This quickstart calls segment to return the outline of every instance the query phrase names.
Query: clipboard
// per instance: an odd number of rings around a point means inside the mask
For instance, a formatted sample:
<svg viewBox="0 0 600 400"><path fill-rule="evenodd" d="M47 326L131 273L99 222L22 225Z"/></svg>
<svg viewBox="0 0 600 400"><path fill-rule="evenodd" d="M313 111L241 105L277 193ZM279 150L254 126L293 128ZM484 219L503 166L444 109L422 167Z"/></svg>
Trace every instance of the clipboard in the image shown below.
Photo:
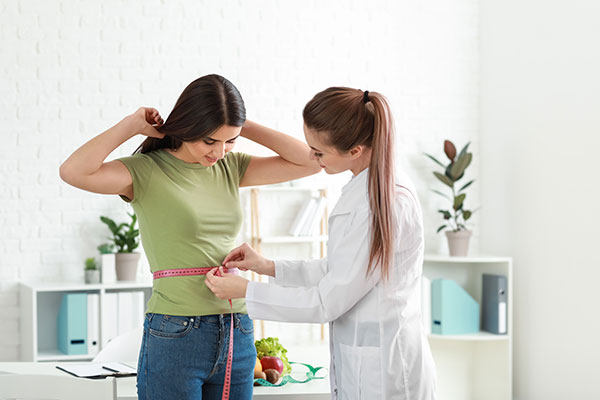
<svg viewBox="0 0 600 400"><path fill-rule="evenodd" d="M107 377L128 377L137 375L137 370L121 362L105 362L103 363L68 363L56 365L56 368L76 377L92 379L103 379Z"/></svg>

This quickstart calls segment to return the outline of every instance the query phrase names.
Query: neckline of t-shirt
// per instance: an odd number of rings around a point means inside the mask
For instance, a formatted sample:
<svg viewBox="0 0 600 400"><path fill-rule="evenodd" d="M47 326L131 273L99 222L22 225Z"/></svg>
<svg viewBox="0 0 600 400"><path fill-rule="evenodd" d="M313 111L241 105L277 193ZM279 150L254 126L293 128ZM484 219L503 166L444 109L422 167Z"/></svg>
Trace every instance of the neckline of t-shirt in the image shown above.
<svg viewBox="0 0 600 400"><path fill-rule="evenodd" d="M158 154L164 154L164 158L166 161L176 165L181 166L188 168L195 169L204 169L211 168L198 163L193 163L187 162L178 158L172 154L170 153L165 149L160 149Z"/></svg>

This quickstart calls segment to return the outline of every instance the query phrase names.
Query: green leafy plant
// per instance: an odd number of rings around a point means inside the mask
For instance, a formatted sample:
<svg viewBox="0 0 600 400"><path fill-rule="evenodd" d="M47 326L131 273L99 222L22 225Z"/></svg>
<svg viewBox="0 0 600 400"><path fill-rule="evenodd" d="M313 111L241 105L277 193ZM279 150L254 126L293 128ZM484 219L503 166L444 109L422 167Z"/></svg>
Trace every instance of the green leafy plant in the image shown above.
<svg viewBox="0 0 600 400"><path fill-rule="evenodd" d="M88 257L90 258L86 258L85 263L85 270L97 270L98 268L96 261L97 260L93 257Z"/></svg>
<svg viewBox="0 0 600 400"><path fill-rule="evenodd" d="M450 161L448 165L445 165L430 154L424 153L428 157L438 165L443 168L443 172L434 171L433 173L438 180L451 189L451 196L437 190L432 190L437 194L447 199L451 202L449 210L438 210L442 215L446 222L437 229L438 233L446 228L450 229L455 232L465 230L467 230L466 223L472 216L475 211L468 210L464 208L464 204L466 196L465 190L473 184L474 180L469 181L458 189L456 183L464 177L465 170L470 164L472 160L472 153L467 152L470 142L467 143L457 156L457 149L451 141L445 139L444 144L444 152Z"/></svg>
<svg viewBox="0 0 600 400"><path fill-rule="evenodd" d="M116 247L118 253L132 253L139 245L139 230L134 227L137 221L137 216L133 213L128 215L131 217L130 223L122 223L118 224L110 218L103 216L100 217L101 221L107 225L113 236L109 238Z"/></svg>
<svg viewBox="0 0 600 400"><path fill-rule="evenodd" d="M110 243L103 243L97 247L97 249L100 253L101 254L110 254L114 252L114 245Z"/></svg>

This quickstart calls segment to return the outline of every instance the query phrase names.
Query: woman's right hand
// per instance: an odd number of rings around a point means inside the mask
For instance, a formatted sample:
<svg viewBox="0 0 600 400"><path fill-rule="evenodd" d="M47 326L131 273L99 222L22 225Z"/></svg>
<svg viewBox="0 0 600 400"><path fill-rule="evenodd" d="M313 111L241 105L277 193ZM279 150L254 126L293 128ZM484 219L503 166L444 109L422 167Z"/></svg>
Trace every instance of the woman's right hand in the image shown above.
<svg viewBox="0 0 600 400"><path fill-rule="evenodd" d="M251 246L245 243L230 252L221 264L227 268L237 268L244 271L250 270L259 274L264 275L275 276L275 271L274 262L263 257L254 250Z"/></svg>
<svg viewBox="0 0 600 400"><path fill-rule="evenodd" d="M155 108L147 107L140 107L132 116L136 121L138 128L139 133L149 137L153 137L161 139L166 135L164 133L160 133L155 127L163 125L164 121L160 115L160 113Z"/></svg>

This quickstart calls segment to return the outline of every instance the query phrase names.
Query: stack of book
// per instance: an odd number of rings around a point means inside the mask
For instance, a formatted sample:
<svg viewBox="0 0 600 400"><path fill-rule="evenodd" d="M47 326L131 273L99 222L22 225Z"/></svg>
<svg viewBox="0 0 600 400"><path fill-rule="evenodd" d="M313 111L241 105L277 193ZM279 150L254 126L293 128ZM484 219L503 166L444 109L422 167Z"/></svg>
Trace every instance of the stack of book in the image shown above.
<svg viewBox="0 0 600 400"><path fill-rule="evenodd" d="M314 234L318 227L321 220L322 219L326 204L326 198L322 197L311 197L308 201L304 203L293 222L288 233L293 236L309 236Z"/></svg>

